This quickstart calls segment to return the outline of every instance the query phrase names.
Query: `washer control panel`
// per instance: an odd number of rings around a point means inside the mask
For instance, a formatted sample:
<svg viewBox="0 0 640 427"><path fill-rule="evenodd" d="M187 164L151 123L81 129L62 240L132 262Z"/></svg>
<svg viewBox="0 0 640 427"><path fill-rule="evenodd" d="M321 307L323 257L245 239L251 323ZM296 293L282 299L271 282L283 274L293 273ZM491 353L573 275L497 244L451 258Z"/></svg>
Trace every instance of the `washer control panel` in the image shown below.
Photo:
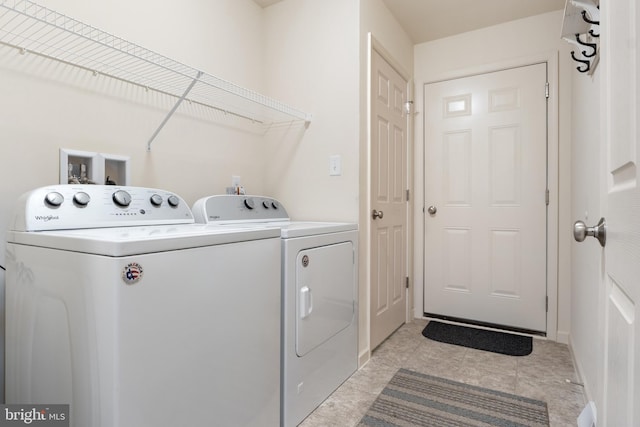
<svg viewBox="0 0 640 427"><path fill-rule="evenodd" d="M195 220L199 223L209 223L213 222L220 223L224 222L228 223L253 221L257 222L276 221L285 221L289 220L288 214L280 202L273 198L261 196L241 195L215 195L203 198L197 201L192 208Z"/></svg>
<svg viewBox="0 0 640 427"><path fill-rule="evenodd" d="M193 223L194 219L190 209L186 202L176 194L163 190L141 187L97 185L56 185L40 188L24 194L19 200L15 213L12 229L16 231L37 231L63 229L77 229L128 226Z"/></svg>

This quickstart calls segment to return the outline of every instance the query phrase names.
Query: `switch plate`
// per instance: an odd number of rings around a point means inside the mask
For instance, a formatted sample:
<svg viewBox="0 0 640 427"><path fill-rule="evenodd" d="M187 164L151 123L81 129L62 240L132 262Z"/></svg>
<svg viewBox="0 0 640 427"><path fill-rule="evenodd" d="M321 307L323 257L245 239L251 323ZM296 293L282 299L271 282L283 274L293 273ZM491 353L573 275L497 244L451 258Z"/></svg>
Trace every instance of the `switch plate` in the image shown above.
<svg viewBox="0 0 640 427"><path fill-rule="evenodd" d="M341 176L342 174L341 157L340 155L331 155L329 158L329 175L332 176Z"/></svg>

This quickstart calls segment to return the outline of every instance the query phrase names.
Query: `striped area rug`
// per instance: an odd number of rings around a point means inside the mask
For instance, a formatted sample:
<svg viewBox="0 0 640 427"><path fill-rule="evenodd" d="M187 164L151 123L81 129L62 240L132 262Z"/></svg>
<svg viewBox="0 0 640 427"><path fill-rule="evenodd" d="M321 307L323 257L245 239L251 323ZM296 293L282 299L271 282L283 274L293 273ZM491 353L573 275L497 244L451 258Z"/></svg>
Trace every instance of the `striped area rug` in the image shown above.
<svg viewBox="0 0 640 427"><path fill-rule="evenodd" d="M447 426L549 426L547 403L544 402L436 377L401 368L394 376L374 402L357 426L387 427L396 426Z"/></svg>

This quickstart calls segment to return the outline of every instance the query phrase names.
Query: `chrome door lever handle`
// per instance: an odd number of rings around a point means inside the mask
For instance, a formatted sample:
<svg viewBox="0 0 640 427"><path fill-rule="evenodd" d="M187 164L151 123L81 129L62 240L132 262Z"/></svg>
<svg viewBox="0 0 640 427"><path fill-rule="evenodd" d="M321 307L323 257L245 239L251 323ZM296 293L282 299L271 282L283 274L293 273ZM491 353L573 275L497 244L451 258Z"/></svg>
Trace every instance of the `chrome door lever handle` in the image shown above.
<svg viewBox="0 0 640 427"><path fill-rule="evenodd" d="M372 219L375 220L378 218L382 219L384 214L383 215L383 211L378 211L374 209L372 212Z"/></svg>
<svg viewBox="0 0 640 427"><path fill-rule="evenodd" d="M601 218L597 225L593 227L587 227L583 221L576 221L574 224L573 233L575 241L581 242L585 240L587 236L591 236L596 238L599 242L602 247L604 247L606 243L606 222L604 218Z"/></svg>

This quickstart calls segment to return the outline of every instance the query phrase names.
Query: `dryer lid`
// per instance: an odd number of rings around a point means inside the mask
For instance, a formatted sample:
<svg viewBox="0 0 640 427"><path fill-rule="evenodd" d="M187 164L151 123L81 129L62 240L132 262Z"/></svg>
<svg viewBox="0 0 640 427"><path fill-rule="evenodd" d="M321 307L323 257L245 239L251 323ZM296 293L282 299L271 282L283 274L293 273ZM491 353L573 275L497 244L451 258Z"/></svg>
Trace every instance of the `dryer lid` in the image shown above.
<svg viewBox="0 0 640 427"><path fill-rule="evenodd" d="M277 224L281 227L281 238L292 238L316 235L342 232L353 231L357 230L357 224L353 223L327 222L316 222L294 221L289 221L289 222Z"/></svg>

